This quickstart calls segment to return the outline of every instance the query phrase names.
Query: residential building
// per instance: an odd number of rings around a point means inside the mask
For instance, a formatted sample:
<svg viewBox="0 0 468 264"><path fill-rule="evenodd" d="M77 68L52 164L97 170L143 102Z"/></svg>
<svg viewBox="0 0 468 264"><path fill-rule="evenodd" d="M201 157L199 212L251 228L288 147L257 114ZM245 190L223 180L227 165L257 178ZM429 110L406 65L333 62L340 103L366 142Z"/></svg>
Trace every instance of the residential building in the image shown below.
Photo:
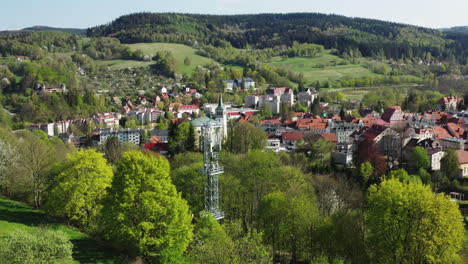
<svg viewBox="0 0 468 264"><path fill-rule="evenodd" d="M48 93L63 93L67 91L66 86L65 84L56 84L52 85L46 84L40 84L38 82L34 88L34 92L37 93L41 94Z"/></svg>
<svg viewBox="0 0 468 264"><path fill-rule="evenodd" d="M463 178L468 177L468 151L462 150L457 150L456 152L459 162L460 178Z"/></svg>
<svg viewBox="0 0 468 264"><path fill-rule="evenodd" d="M439 109L444 110L456 110L459 104L463 103L463 98L459 98L455 96L444 96L446 97L442 97L437 103L439 107Z"/></svg>
<svg viewBox="0 0 468 264"><path fill-rule="evenodd" d="M136 129L131 129L126 129L117 130L109 129L99 129L97 132L99 139L97 143L99 145L101 145L105 143L108 138L112 137L116 137L122 142L129 142L139 146L140 142L140 130Z"/></svg>
<svg viewBox="0 0 468 264"><path fill-rule="evenodd" d="M308 107L314 102L317 93L315 89L314 88L312 89L307 89L306 91L300 92L297 95L297 101L304 105Z"/></svg>
<svg viewBox="0 0 468 264"><path fill-rule="evenodd" d="M166 113L165 112L156 108L133 108L128 114L129 117L132 117L138 120L140 124L156 123L159 117L164 115Z"/></svg>
<svg viewBox="0 0 468 264"><path fill-rule="evenodd" d="M93 116L93 121L98 125L102 125L111 127L114 126L119 126L119 122L121 118L121 114L119 113L112 112L110 113L100 113Z"/></svg>

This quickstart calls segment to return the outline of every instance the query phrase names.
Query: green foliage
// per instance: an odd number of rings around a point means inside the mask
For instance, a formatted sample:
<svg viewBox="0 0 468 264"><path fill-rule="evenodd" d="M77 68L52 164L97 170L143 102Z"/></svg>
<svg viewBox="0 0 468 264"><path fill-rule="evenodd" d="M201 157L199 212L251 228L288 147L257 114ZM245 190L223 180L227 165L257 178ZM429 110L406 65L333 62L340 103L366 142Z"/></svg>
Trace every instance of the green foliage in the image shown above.
<svg viewBox="0 0 468 264"><path fill-rule="evenodd" d="M118 138L116 137L111 137L106 140L106 141L104 145L104 151L106 159L112 164L116 163L121 157L122 156L123 148L122 144Z"/></svg>
<svg viewBox="0 0 468 264"><path fill-rule="evenodd" d="M187 151L191 151L195 150L196 145L193 141L195 131L193 129L192 123L187 121L179 124L171 124L169 142L169 152L173 154L173 155Z"/></svg>
<svg viewBox="0 0 468 264"><path fill-rule="evenodd" d="M231 127L228 132L228 136L226 141L225 146L228 150L234 153L248 153L249 151L261 149L265 147L267 136L265 132L261 129L256 127L252 124L247 122L237 122Z"/></svg>
<svg viewBox="0 0 468 264"><path fill-rule="evenodd" d="M389 178L392 179L397 179L401 181L402 182L409 183L420 184L421 182L421 180L418 175L409 175L407 171L404 169L397 169L399 170L394 170L390 171Z"/></svg>
<svg viewBox="0 0 468 264"><path fill-rule="evenodd" d="M272 116L272 109L270 104L268 103L263 103L259 110L259 112L260 116L266 119L271 118Z"/></svg>
<svg viewBox="0 0 468 264"><path fill-rule="evenodd" d="M174 73L176 72L176 60L172 53L168 52L157 52L155 56L152 58L155 63L151 65L152 70L153 69L154 73L166 76L167 77L174 77Z"/></svg>
<svg viewBox="0 0 468 264"><path fill-rule="evenodd" d="M29 232L19 229L9 235L9 236L0 238L0 264L59 264L72 263L72 251L73 245L66 237L64 233L60 231L50 231L46 229L39 229Z"/></svg>
<svg viewBox="0 0 468 264"><path fill-rule="evenodd" d="M440 171L445 174L446 177L450 179L457 178L460 176L459 166L459 162L458 157L454 150L450 149L446 149L446 154L441 160L441 167Z"/></svg>
<svg viewBox="0 0 468 264"><path fill-rule="evenodd" d="M426 150L422 147L418 146L413 148L411 152L410 161L411 167L415 169L415 170L419 170L420 168L424 169L428 169L430 167L431 163L428 155Z"/></svg>
<svg viewBox="0 0 468 264"><path fill-rule="evenodd" d="M196 214L203 210L204 206L204 189L206 181L206 175L199 172L203 169L203 164L201 160L201 153L200 156L200 160L192 163L191 161L185 159L187 152L182 154L178 154L174 159L183 158L184 165L180 167L173 169L171 173L171 176L175 186L176 186L178 191L181 192L182 196L188 203L193 214Z"/></svg>
<svg viewBox="0 0 468 264"><path fill-rule="evenodd" d="M66 160L60 163L56 164L52 171L50 178L53 183L48 191L45 203L45 206L52 215L65 217L83 227L88 227L96 222L96 218L102 207L101 203L106 194L107 190L111 185L113 175L112 168L101 154L92 149L87 150L82 150L69 155Z"/></svg>
<svg viewBox="0 0 468 264"><path fill-rule="evenodd" d="M465 48L457 33L450 33L456 36L447 37L440 31L382 21L312 13L271 14L227 16L211 15L183 14L137 13L120 17L111 23L89 29L88 36L114 36L127 43L144 42L167 42L182 43L197 46L201 44L212 45L223 47L249 48L251 44L255 48L274 48L283 45L295 47L291 49L292 55L309 55L304 53L313 47L298 43L311 43L323 45L328 49L334 48L345 57L354 58L362 56L370 57L407 58L427 58L430 52L432 58L457 60L464 62L465 57L454 58L454 54L464 54Z"/></svg>
<svg viewBox="0 0 468 264"><path fill-rule="evenodd" d="M369 161L365 161L367 162L362 163L360 167L360 174L362 178L363 183L366 184L368 184L367 183L372 175L373 175L374 171L374 169L372 165Z"/></svg>
<svg viewBox="0 0 468 264"><path fill-rule="evenodd" d="M369 245L372 263L460 263L460 259L457 253L462 247L464 230L460 212L456 204L450 201L449 197L442 194L435 195L428 186L412 183L403 183L395 179L391 179L370 187L368 198L369 207L367 215L367 223L369 230Z"/></svg>
<svg viewBox="0 0 468 264"><path fill-rule="evenodd" d="M262 245L262 235L254 230L244 233L238 222L228 223L222 226L210 215L206 215L201 217L198 221L196 227L195 239L190 247L189 254L190 263L199 264L252 264L257 263L264 264L271 263L271 259L269 255L266 247Z"/></svg>
<svg viewBox="0 0 468 264"><path fill-rule="evenodd" d="M189 208L185 200L181 198L175 187L171 182L169 175L169 164L166 159L160 156L153 156L137 151L131 151L123 154L117 165L116 173L103 208L101 216L101 225L106 238L127 249L130 253L149 257L158 260L165 259L168 264L172 262L166 258L177 259L184 252L192 237L191 217L189 213Z"/></svg>

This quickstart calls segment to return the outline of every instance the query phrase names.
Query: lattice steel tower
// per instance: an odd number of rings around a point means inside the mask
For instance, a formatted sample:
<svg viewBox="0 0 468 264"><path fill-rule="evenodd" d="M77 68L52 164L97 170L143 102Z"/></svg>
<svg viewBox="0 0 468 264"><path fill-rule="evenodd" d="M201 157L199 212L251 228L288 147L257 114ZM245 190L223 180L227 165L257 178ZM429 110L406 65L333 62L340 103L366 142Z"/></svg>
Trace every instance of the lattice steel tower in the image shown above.
<svg viewBox="0 0 468 264"><path fill-rule="evenodd" d="M218 175L224 172L222 167L219 163L219 152L221 151L222 137L222 124L214 120L210 120L203 125L202 130L202 148L204 155L204 167L201 172L207 175L207 181L205 187L205 200L204 204L206 213L210 213L218 220L224 218L224 213L219 208L219 179Z"/></svg>
<svg viewBox="0 0 468 264"><path fill-rule="evenodd" d="M226 114L222 98L222 92L220 92L218 106L216 109L216 114L215 118L208 121L202 126L202 148L204 155L204 167L202 173L207 174L207 182L205 186L205 200L204 204L206 213L210 213L218 220L224 218L224 213L219 208L219 174L224 173L223 168L219 163L219 155L225 131Z"/></svg>

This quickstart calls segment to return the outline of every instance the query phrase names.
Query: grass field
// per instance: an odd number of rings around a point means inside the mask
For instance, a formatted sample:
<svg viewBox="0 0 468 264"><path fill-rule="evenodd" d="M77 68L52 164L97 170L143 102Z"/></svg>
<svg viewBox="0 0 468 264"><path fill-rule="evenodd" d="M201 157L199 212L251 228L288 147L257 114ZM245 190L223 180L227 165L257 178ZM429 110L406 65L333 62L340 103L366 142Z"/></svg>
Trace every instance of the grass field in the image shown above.
<svg viewBox="0 0 468 264"><path fill-rule="evenodd" d="M169 51L173 54L176 59L177 65L177 69L179 72L188 74L192 72L195 67L213 63L217 64L217 62L209 58L203 57L196 54L196 49L182 44L164 43L139 43L135 44L127 44L133 50L141 49L145 54L154 54L158 51ZM190 58L192 64L188 65L183 64L186 57Z"/></svg>
<svg viewBox="0 0 468 264"><path fill-rule="evenodd" d="M284 59L280 57L275 57L265 63L271 65L289 69L295 72L302 72L308 83L313 83L317 81L323 82L328 80L333 81L343 78L357 78L377 76L379 75L372 72L358 63L356 64L349 64L341 65L345 61L341 58L329 53L325 53L320 56L313 58L297 57Z"/></svg>
<svg viewBox="0 0 468 264"><path fill-rule="evenodd" d="M144 54L154 55L159 51L168 51L172 53L176 59L176 67L178 72L181 73L190 74L197 66L201 66L213 63L217 64L217 62L209 58L204 57L196 54L196 49L182 44L166 43L137 43L135 44L126 44L133 50L142 50ZM102 60L98 62L109 67L113 70L117 70L132 67L145 67L150 65L154 62L148 62L132 60ZM184 61L186 57L190 58L192 64L188 65L184 65Z"/></svg>
<svg viewBox="0 0 468 264"><path fill-rule="evenodd" d="M16 229L31 230L42 227L54 230L59 230L63 231L74 245L73 252L73 257L76 263L96 263L105 264L122 263L124 256L107 246L100 243L96 240L53 219L40 210L33 210L28 206L19 202L9 200L0 197L0 237L5 236Z"/></svg>

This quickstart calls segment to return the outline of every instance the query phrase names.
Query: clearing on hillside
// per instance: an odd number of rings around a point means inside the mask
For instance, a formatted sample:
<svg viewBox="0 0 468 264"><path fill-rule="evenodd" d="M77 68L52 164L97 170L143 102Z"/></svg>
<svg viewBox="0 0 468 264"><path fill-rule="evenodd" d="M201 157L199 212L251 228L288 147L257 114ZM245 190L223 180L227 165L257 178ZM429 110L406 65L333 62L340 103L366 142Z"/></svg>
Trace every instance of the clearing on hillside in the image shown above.
<svg viewBox="0 0 468 264"><path fill-rule="evenodd" d="M303 73L307 83L313 83L317 81L323 82L328 81L335 81L344 78L353 78L374 77L379 75L374 73L359 63L353 64L337 56L327 53L325 53L315 58L305 57L298 57L290 58L274 57L265 64L286 68L295 72Z"/></svg>

